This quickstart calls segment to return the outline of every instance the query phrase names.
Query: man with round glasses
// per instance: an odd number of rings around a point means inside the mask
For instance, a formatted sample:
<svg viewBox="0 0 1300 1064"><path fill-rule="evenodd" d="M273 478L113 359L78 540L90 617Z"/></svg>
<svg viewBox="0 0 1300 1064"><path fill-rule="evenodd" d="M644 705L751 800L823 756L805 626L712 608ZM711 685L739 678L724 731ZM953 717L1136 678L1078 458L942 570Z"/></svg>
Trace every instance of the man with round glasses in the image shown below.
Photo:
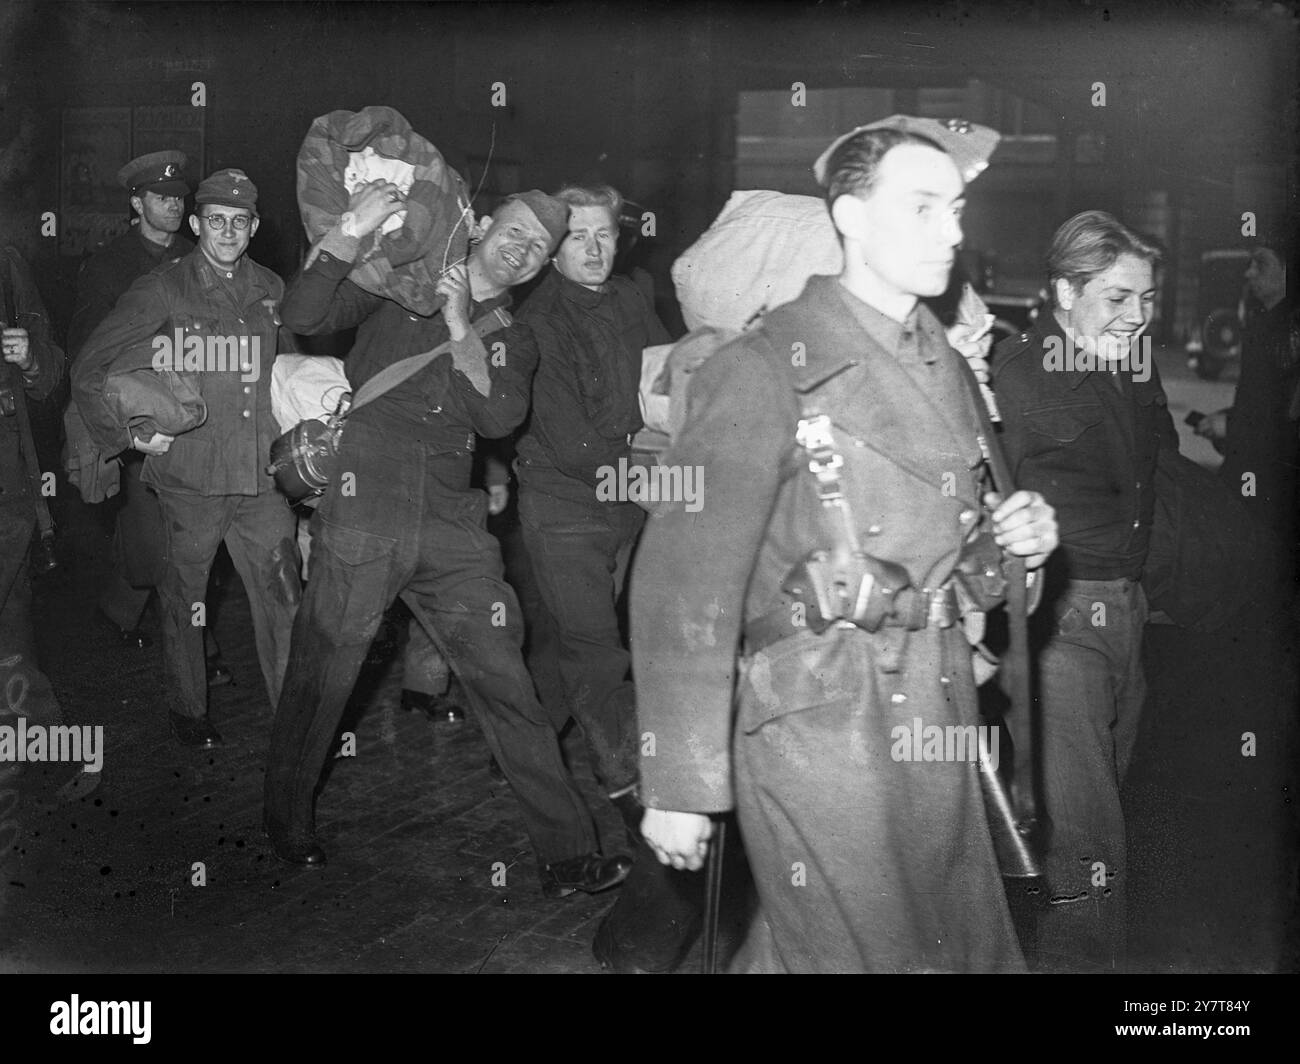
<svg viewBox="0 0 1300 1064"><path fill-rule="evenodd" d="M271 704L277 702L287 662L292 623L301 592L294 518L264 467L271 443L280 432L271 412L269 370L277 351L283 281L245 254L258 227L257 188L242 170L223 168L200 183L190 227L198 242L196 251L137 280L85 343L73 373L73 392L94 441L108 456L131 447L147 455L141 479L157 492L165 524L164 572L158 588L162 610L162 645L172 733L183 745L213 747L222 741L208 717L203 643L208 575L219 546L224 540L249 596L259 658ZM164 432L180 398L200 394L207 413L198 425Z"/></svg>
<svg viewBox="0 0 1300 1064"><path fill-rule="evenodd" d="M185 175L187 156L179 150L164 150L139 156L125 165L117 174L136 216L129 229L84 261L77 277L75 305L67 336L67 352L73 360L89 336L137 279L165 262L175 261L194 250L195 244L180 232L186 218L185 200L193 191ZM118 458L119 497L112 503L115 519L113 551L114 566L100 594L95 613L100 623L116 636L120 649L147 648L153 642L141 629L141 620L158 582L163 551L162 519L155 496L140 481L143 453L130 449ZM207 679L210 687L231 682L231 673L222 660L218 644L209 631L207 643ZM112 494L111 488L98 495L94 485L82 485L87 502L97 502Z"/></svg>

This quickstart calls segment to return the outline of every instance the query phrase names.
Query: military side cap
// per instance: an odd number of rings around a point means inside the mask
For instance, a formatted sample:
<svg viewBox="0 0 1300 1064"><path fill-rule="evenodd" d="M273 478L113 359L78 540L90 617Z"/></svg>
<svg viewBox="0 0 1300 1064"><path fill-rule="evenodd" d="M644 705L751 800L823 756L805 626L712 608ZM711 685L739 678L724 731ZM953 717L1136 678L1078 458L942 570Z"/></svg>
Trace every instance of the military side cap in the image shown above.
<svg viewBox="0 0 1300 1064"><path fill-rule="evenodd" d="M956 164L965 182L970 182L988 166L987 161L1000 140L1000 134L991 128L959 119L938 119L901 115L894 116L859 127L835 139L814 163L814 174L819 185L827 186L827 166L832 155L839 146L856 135L865 131L889 129L921 136L933 141L946 151Z"/></svg>
<svg viewBox="0 0 1300 1064"><path fill-rule="evenodd" d="M234 207L245 207L256 215L257 189L255 185L242 170L227 168L215 172L201 182L195 197L196 205L212 204Z"/></svg>
<svg viewBox="0 0 1300 1064"><path fill-rule="evenodd" d="M518 193L507 196L505 202L517 201L522 203L530 209L550 235L552 244L551 251L568 235L569 223L569 204L538 189L533 189L522 193Z"/></svg>
<svg viewBox="0 0 1300 1064"><path fill-rule="evenodd" d="M129 161L116 175L119 181L132 196L148 190L164 196L187 196L191 190L183 175L187 160L186 154L177 150L165 150L144 155Z"/></svg>

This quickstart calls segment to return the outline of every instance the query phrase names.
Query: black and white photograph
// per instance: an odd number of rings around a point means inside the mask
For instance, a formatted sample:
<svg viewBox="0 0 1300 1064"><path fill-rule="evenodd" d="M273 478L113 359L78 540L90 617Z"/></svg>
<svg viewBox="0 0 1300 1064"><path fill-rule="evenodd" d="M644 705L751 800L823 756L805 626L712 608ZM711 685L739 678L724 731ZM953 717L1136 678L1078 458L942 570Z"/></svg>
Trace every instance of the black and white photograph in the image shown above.
<svg viewBox="0 0 1300 1064"><path fill-rule="evenodd" d="M1295 306L1298 8L1291 3L1154 0L838 2L0 2L0 974L43 976L49 1039L149 1041L148 989L170 974L1019 974L1046 1001L1059 975L1086 975L1097 1039L1251 1040L1259 976L1299 971L1300 323Z"/></svg>

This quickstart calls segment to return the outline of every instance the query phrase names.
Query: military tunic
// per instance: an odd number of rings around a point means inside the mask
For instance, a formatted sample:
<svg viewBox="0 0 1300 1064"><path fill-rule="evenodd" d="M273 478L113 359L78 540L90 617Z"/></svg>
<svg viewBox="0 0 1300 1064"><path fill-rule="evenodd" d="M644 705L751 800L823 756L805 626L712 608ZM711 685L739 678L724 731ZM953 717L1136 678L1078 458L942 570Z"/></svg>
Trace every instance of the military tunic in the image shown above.
<svg viewBox="0 0 1300 1064"><path fill-rule="evenodd" d="M746 625L794 602L780 587L790 569L813 549L833 546L805 454L793 446L801 406L830 416L844 490L856 518L862 550L905 567L915 588L937 589L948 580L967 536L980 519L978 423L963 364L929 311L920 307L903 326L856 299L833 277L814 277L799 298L768 315L763 325L712 356L695 374L686 426L664 460L669 465L694 466L703 477L703 509L691 514L680 504L663 504L647 525L633 578L632 629L642 747L643 798L649 807L703 813L736 807L762 906L737 965L747 971L1005 971L1022 967L988 829L975 762L902 759L917 751L894 730L978 724L969 646L957 627L804 630L736 659Z"/></svg>
<svg viewBox="0 0 1300 1064"><path fill-rule="evenodd" d="M265 469L272 440L280 433L270 405L271 364L278 350L280 327L278 307L284 288L278 276L244 256L232 270L217 269L200 249L139 279L87 339L73 367L73 394L93 439L108 454L132 446L128 416L105 391L108 374L167 363L200 392L208 410L204 423L177 436L166 453L145 458L141 480L156 489L164 520L165 558L158 589L163 615L163 656L174 713L198 719L206 714L207 689L202 626L193 624L194 606L205 599L211 565L223 540L248 592L263 677L272 703L277 702L288 658L291 629L300 594L294 515ZM154 363L170 353L171 361Z"/></svg>

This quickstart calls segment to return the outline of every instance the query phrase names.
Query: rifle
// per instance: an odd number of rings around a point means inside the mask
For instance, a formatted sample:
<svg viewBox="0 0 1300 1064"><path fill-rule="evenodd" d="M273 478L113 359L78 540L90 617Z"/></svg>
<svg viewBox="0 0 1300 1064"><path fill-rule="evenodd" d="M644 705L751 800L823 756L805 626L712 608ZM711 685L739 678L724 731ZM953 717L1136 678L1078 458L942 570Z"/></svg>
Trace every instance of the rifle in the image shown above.
<svg viewBox="0 0 1300 1064"><path fill-rule="evenodd" d="M713 817L713 835L707 855L705 907L703 933L702 974L717 974L717 954L718 922L721 904L722 881L726 828L725 816Z"/></svg>
<svg viewBox="0 0 1300 1064"><path fill-rule="evenodd" d="M1028 645L1028 601L1026 569L1022 558L1003 552L1002 568L1007 584L1006 597L1010 642L1001 662L1005 688L1013 710L1027 714L1027 749L1015 749L1012 790L1010 794L990 760L983 731L980 735L979 774L999 868L1007 878L1029 878L1042 876L1039 822L1036 803L1035 748L1038 742L1038 709L1032 698L1031 669ZM995 491L1006 500L1015 490L1008 463L992 428L989 415L997 412L990 393L963 361L962 370L974 394L981 425L979 443Z"/></svg>

